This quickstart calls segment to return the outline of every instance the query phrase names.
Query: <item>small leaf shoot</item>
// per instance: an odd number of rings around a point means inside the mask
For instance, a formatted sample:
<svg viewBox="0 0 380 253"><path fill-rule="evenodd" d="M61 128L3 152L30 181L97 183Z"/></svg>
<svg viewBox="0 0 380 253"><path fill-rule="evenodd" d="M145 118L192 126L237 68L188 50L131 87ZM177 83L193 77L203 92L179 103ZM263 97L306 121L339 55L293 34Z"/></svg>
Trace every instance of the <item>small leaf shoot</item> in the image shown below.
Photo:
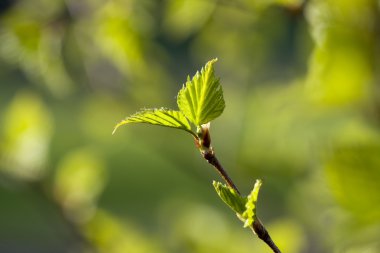
<svg viewBox="0 0 380 253"><path fill-rule="evenodd" d="M213 185L217 193L222 200L235 212L240 215L242 215L246 209L245 207L247 200L247 198L243 197L233 189L233 188L219 182L213 181Z"/></svg>
<svg viewBox="0 0 380 253"><path fill-rule="evenodd" d="M245 220L244 227L248 227L252 225L256 218L256 205L260 188L262 184L262 181L257 179L253 189L249 195L248 195L246 204L245 205L246 210L244 212L242 215L242 216Z"/></svg>

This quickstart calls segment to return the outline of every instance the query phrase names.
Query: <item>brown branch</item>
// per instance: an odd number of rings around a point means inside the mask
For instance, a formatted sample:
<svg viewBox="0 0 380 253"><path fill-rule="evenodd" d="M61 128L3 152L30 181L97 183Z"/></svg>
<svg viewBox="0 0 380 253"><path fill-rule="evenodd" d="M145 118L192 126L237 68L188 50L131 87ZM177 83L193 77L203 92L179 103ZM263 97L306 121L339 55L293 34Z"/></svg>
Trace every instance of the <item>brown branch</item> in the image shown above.
<svg viewBox="0 0 380 253"><path fill-rule="evenodd" d="M212 147L211 146L211 138L207 127L205 127L199 135L197 139L195 139L195 143L197 147L200 151L202 155L218 172L227 184L228 186L232 188L240 195L241 195L238 189L234 183L216 157ZM256 218L251 226L252 231L263 241L271 248L274 253L282 253L271 238L268 232L260 220L256 216Z"/></svg>
<svg viewBox="0 0 380 253"><path fill-rule="evenodd" d="M272 249L274 253L281 253L281 252L271 238L268 232L264 226L258 218L256 216L256 218L251 227L252 231L262 240Z"/></svg>
<svg viewBox="0 0 380 253"><path fill-rule="evenodd" d="M227 184L232 188L238 193L240 194L239 190L238 189L220 163L216 157L212 149L211 149L207 152L201 152L203 157L215 168Z"/></svg>

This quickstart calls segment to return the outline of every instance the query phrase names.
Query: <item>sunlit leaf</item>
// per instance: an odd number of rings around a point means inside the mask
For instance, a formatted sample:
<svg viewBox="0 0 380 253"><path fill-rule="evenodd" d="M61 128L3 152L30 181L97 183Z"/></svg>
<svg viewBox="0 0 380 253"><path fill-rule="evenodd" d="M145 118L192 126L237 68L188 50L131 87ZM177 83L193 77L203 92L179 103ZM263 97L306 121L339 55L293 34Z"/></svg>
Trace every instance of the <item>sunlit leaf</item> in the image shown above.
<svg viewBox="0 0 380 253"><path fill-rule="evenodd" d="M244 212L242 216L244 219L245 217L245 222L244 227L248 227L248 226L252 225L256 218L256 205L260 188L262 184L262 181L257 179L253 189L249 195L248 195L246 204L245 205L246 210Z"/></svg>
<svg viewBox="0 0 380 253"><path fill-rule="evenodd" d="M219 82L219 78L215 78L213 65L218 59L213 60L209 61L201 71L196 73L192 80L188 77L188 80L182 89L178 93L177 101L179 108L188 119L197 126L207 123L221 115L225 107L222 88Z"/></svg>
<svg viewBox="0 0 380 253"><path fill-rule="evenodd" d="M247 201L247 199L241 196L232 188L226 185L219 182L213 181L213 185L216 191L219 196L232 210L241 215L246 210L245 206Z"/></svg>
<svg viewBox="0 0 380 253"><path fill-rule="evenodd" d="M191 130L190 124L186 118L181 112L177 111L170 110L163 108L158 109L146 109L136 113L128 117L116 125L113 132L114 133L120 126L131 123L145 123L180 129L190 132L194 136L196 135Z"/></svg>

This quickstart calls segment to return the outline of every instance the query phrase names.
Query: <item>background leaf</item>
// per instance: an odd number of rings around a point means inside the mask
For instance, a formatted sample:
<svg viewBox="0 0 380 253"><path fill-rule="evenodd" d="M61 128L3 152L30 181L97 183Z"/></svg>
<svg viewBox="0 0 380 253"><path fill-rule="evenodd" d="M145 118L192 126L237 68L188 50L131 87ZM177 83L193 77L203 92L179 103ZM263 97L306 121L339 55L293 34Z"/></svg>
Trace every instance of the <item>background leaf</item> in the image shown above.
<svg viewBox="0 0 380 253"><path fill-rule="evenodd" d="M68 217L76 222L83 223L93 216L97 207L97 201L105 186L107 175L104 162L100 155L95 151L90 148L81 148L67 154L58 164L56 173L54 178L53 189L55 198L61 203L65 213Z"/></svg>
<svg viewBox="0 0 380 253"><path fill-rule="evenodd" d="M191 81L189 78L184 87L179 91L177 101L179 108L188 119L197 126L207 123L221 115L225 107L222 88L219 82L219 78L214 77L214 70L213 65L218 59L214 59L209 61L201 71L201 73L197 72Z"/></svg>
<svg viewBox="0 0 380 253"><path fill-rule="evenodd" d="M181 112L177 111L170 110L163 108L158 109L146 109L142 111L136 113L127 118L116 125L114 129L113 133L121 126L130 123L145 123L162 126L175 128L182 129L189 132L193 135L196 136L191 130L190 124L186 118Z"/></svg>
<svg viewBox="0 0 380 253"><path fill-rule="evenodd" d="M45 175L47 169L46 165L47 161L49 145L51 139L53 123L50 111L48 110L40 97L34 93L23 91L18 94L11 101L7 109L1 122L5 135L0 144L0 171L18 180L38 180Z"/></svg>

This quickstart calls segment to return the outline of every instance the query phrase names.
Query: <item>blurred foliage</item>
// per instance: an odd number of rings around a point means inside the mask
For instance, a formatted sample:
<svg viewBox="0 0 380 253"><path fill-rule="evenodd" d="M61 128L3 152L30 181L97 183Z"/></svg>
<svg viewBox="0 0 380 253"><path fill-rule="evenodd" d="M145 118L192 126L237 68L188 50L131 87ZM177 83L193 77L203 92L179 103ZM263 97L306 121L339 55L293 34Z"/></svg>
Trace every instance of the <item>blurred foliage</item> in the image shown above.
<svg viewBox="0 0 380 253"><path fill-rule="evenodd" d="M74 153L66 155L64 159L58 166L54 187L54 191L59 203L61 203L72 219L79 220L76 222L83 222L91 213L94 209L95 202L98 196L103 190L105 182L105 176L104 167L101 160L99 159L89 151L83 150Z"/></svg>
<svg viewBox="0 0 380 253"><path fill-rule="evenodd" d="M146 252L164 252L161 245L155 240L150 238L145 234L140 232L132 224L126 224L103 211L99 211L85 227L85 232L97 248L99 252L116 252L114 253L131 252L141 253Z"/></svg>
<svg viewBox="0 0 380 253"><path fill-rule="evenodd" d="M1 169L12 177L19 178L23 180L39 180L44 174L46 167L46 162L48 155L49 144L52 132L52 121L49 113L39 98L32 94L20 90L10 103L2 120L3 124L3 138L1 144Z"/></svg>
<svg viewBox="0 0 380 253"><path fill-rule="evenodd" d="M215 195L210 182L218 176L199 156L190 137L180 132L168 129L130 126L112 136L112 128L118 120L139 110L142 106L175 108L177 92L191 75L208 60L217 57L216 75L221 77L226 105L224 112L212 125L213 144L220 160L243 191L248 193L255 178L262 178L264 182L257 211L273 238L284 252L379 252L380 217L379 196L380 163L379 42L380 6L377 0L275 0L271 1L179 0L86 0L82 1L66 0L1 0L0 8L0 252L74 252L87 247L83 252L253 252L269 252L268 248L248 231L241 229L241 224Z"/></svg>

